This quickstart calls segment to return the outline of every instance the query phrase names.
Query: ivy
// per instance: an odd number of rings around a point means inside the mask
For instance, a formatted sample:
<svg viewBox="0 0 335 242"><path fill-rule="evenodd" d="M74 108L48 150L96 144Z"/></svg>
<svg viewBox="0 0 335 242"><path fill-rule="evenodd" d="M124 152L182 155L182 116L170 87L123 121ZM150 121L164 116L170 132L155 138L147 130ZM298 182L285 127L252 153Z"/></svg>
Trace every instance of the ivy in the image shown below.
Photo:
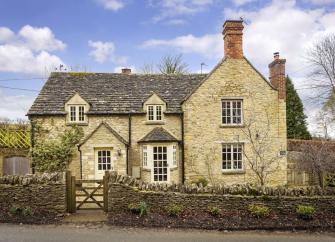
<svg viewBox="0 0 335 242"><path fill-rule="evenodd" d="M71 129L67 130L62 134L55 140L44 140L39 142L35 144L31 151L31 155L33 160L33 165L36 171L41 172L55 172L64 171L68 168L68 164L72 159L75 151L75 147L83 136L83 130L77 126L73 126Z"/></svg>

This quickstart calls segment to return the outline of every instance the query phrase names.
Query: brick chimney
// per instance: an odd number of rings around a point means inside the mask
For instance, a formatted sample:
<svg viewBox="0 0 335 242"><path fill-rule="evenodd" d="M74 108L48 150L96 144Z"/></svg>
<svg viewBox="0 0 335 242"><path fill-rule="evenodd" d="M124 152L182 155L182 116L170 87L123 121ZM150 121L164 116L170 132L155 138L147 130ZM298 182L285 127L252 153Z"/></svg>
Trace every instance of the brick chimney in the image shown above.
<svg viewBox="0 0 335 242"><path fill-rule="evenodd" d="M244 30L243 21L241 20L228 20L224 23L223 28L224 49L225 57L236 59L242 59L243 57L243 28Z"/></svg>
<svg viewBox="0 0 335 242"><path fill-rule="evenodd" d="M274 55L274 60L269 64L269 68L270 76L269 78L271 83L279 92L279 98L282 99L286 100L286 84L285 67L286 59L280 59L280 57L279 52L275 52Z"/></svg>
<svg viewBox="0 0 335 242"><path fill-rule="evenodd" d="M122 70L122 74L130 75L131 73L131 69L129 68L122 68L121 72Z"/></svg>

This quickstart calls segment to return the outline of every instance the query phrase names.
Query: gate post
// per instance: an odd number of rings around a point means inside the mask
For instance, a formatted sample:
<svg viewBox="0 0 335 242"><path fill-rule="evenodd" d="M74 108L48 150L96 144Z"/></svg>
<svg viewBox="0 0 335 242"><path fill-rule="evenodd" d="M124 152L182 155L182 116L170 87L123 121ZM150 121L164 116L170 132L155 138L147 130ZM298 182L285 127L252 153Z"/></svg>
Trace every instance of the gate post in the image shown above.
<svg viewBox="0 0 335 242"><path fill-rule="evenodd" d="M105 174L103 178L103 196L104 204L103 202L104 206L104 212L108 212L108 194L109 186L108 188L109 178L110 174L109 171L105 171Z"/></svg>
<svg viewBox="0 0 335 242"><path fill-rule="evenodd" d="M76 213L76 181L75 176L71 176L71 213Z"/></svg>
<svg viewBox="0 0 335 242"><path fill-rule="evenodd" d="M66 171L66 209L68 213L75 213L76 211L76 198L75 178L76 177L71 175L71 171Z"/></svg>
<svg viewBox="0 0 335 242"><path fill-rule="evenodd" d="M67 170L66 173L66 210L69 214L71 211L71 171Z"/></svg>

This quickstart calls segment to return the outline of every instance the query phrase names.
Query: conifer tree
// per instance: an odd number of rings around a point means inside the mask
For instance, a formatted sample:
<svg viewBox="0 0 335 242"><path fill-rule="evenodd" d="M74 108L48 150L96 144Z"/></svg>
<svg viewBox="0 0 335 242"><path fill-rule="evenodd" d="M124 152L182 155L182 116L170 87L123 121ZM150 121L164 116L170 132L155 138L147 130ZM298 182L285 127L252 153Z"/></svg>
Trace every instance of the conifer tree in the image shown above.
<svg viewBox="0 0 335 242"><path fill-rule="evenodd" d="M286 92L287 98L286 102L287 118L287 138L296 139L311 139L311 136L307 128L306 120L307 116L304 114L304 110L302 102L297 92L294 87L294 85L291 79L287 75L286 82Z"/></svg>

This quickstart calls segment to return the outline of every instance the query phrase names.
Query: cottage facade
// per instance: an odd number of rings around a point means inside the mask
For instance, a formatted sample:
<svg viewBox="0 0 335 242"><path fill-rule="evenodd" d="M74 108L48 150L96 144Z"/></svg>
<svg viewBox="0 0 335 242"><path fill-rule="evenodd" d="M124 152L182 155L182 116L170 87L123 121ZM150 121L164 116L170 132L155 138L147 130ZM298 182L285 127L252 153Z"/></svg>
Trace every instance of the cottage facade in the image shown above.
<svg viewBox="0 0 335 242"><path fill-rule="evenodd" d="M223 33L224 37L225 55L222 61L207 75L194 74L182 75L164 75L156 74L148 75L132 74L126 68L121 74L109 73L52 73L28 113L33 125L37 125L46 131L43 136L35 136L33 143L56 139L60 134L73 125L82 126L85 136L78 145L78 150L68 167L78 177L85 179L101 179L105 170L115 170L122 174L128 174L145 181L158 182L178 182L192 181L203 177L211 182L242 183L257 181L249 160L254 156L253 139L268 139L261 156L277 160L272 164L273 171L269 176L269 182L274 185L285 184L287 179L286 141L285 62L277 53L274 60L270 65L270 81L266 80L250 63L244 56L242 47L243 25L242 21L226 21Z"/></svg>

